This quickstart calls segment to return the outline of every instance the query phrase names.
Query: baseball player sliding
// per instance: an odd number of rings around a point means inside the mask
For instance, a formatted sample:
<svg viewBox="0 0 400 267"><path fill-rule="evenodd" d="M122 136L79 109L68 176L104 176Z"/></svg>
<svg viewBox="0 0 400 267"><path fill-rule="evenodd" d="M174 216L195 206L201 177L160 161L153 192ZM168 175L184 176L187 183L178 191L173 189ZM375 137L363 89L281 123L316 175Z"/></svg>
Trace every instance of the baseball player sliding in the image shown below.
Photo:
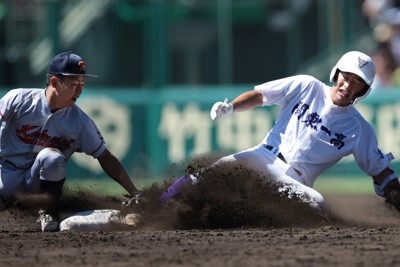
<svg viewBox="0 0 400 267"><path fill-rule="evenodd" d="M373 185L377 194L400 210L400 186L397 175L390 166L391 154L385 155L379 149L376 136L372 127L360 114L354 105L370 93L375 74L375 67L371 58L366 54L356 51L351 51L342 56L332 70L330 75L331 87L310 76L304 75L299 75L268 82L257 86L251 91L246 92L240 95L231 102L218 102L213 105L210 114L213 120L218 119L236 112L244 111L260 106L278 105L281 110L273 127L259 145L241 152L224 157L215 162L211 167L225 163L238 163L248 168L255 170L279 185L279 190L286 192L290 195L295 194L316 209L322 209L324 205L324 200L321 194L312 189L314 182L321 173L339 161L345 156L352 154L359 167L367 174L373 178ZM161 197L161 201L166 201L178 194L182 185L196 182L201 173L191 173L183 176L176 180Z"/></svg>
<svg viewBox="0 0 400 267"><path fill-rule="evenodd" d="M45 89L15 89L8 92L0 101L0 198L13 196L19 193L27 194L34 193L46 193L49 197L49 201L44 210L40 211L39 221L43 231L58 231L57 208L57 201L60 197L63 185L66 179L66 173L65 164L74 152L83 152L97 159L104 171L124 188L132 197L137 193L137 189L118 159L106 148L102 135L91 118L90 119L75 103L82 93L85 83L85 77L97 77L85 73L85 61L79 56L70 52L64 52L55 56L48 67L47 84Z"/></svg>

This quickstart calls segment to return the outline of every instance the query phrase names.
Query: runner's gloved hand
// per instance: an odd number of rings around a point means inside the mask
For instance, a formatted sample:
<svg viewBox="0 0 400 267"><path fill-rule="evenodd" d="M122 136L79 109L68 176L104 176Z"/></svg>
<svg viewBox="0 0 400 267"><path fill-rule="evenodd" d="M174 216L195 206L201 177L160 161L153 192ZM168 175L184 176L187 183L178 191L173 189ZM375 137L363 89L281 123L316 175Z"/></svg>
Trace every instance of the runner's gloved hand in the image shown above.
<svg viewBox="0 0 400 267"><path fill-rule="evenodd" d="M228 99L226 98L224 102L216 102L212 107L210 113L211 119L214 120L218 117L220 117L228 115L232 113L233 111L233 105L230 103L228 103Z"/></svg>

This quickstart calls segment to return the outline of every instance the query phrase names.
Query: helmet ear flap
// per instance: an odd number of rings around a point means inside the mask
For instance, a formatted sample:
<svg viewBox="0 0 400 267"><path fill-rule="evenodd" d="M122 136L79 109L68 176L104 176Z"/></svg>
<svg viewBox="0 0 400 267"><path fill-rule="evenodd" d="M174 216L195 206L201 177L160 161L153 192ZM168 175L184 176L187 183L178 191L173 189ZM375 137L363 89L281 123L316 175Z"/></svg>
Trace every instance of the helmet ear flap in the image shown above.
<svg viewBox="0 0 400 267"><path fill-rule="evenodd" d="M360 95L353 100L352 103L354 105L361 101L361 100L365 98L369 95L371 91L371 87L370 86L366 86L368 87L361 93L360 94Z"/></svg>
<svg viewBox="0 0 400 267"><path fill-rule="evenodd" d="M330 75L330 82L335 83L337 80L339 70L336 66L332 68Z"/></svg>
<svg viewBox="0 0 400 267"><path fill-rule="evenodd" d="M338 78L339 73L339 69L336 69L336 71L332 79L332 82L335 83L336 83L336 82Z"/></svg>

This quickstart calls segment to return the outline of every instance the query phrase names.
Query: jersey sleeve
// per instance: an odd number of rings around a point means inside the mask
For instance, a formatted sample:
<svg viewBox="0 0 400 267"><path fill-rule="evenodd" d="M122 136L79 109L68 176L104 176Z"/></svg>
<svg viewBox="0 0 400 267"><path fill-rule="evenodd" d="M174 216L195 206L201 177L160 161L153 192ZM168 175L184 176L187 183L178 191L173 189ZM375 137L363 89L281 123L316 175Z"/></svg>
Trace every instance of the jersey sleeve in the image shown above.
<svg viewBox="0 0 400 267"><path fill-rule="evenodd" d="M367 123L365 123L362 129L363 133L360 137L359 144L357 145L353 154L356 162L361 169L370 176L375 176L379 174L386 168L390 166L390 161L386 155L384 155L378 147L377 139L372 126Z"/></svg>
<svg viewBox="0 0 400 267"><path fill-rule="evenodd" d="M105 146L105 142L103 137L100 131L95 124L93 120L88 117L86 118L87 122L84 125L81 131L80 138L81 148L79 152L83 152L94 157L94 158L98 158L104 151L106 147Z"/></svg>
<svg viewBox="0 0 400 267"><path fill-rule="evenodd" d="M289 102L293 98L300 93L312 82L317 81L316 79L311 76L305 75L298 75L289 77L268 82L254 87L254 90L258 90L262 92L263 98L263 106L270 106L275 104L279 106L283 106Z"/></svg>
<svg viewBox="0 0 400 267"><path fill-rule="evenodd" d="M97 127L93 121L92 122L93 128L95 129L98 145L92 152L91 150L90 156L91 154L94 158L98 158L104 151L106 147L105 146L105 141L100 131ZM95 139L94 139L95 141L97 140ZM96 143L95 144L96 146Z"/></svg>
<svg viewBox="0 0 400 267"><path fill-rule="evenodd" d="M20 97L21 99L19 92L21 91L17 89L14 89L5 94L0 100L0 120L2 121L6 121L10 120L13 116L17 105L21 102Z"/></svg>

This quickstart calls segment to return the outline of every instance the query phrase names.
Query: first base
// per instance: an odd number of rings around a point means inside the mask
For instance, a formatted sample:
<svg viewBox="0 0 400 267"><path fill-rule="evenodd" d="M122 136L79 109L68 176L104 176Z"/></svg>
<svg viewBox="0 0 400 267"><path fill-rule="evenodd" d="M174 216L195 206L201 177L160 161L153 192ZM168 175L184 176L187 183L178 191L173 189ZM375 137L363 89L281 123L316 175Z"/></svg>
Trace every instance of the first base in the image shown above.
<svg viewBox="0 0 400 267"><path fill-rule="evenodd" d="M73 214L62 221L60 223L59 227L60 231L75 230L82 231L107 230L118 225L128 225L135 226L139 221L140 215L132 213L125 216L121 214L120 210L106 209L102 209L100 210L91 210L79 212Z"/></svg>

